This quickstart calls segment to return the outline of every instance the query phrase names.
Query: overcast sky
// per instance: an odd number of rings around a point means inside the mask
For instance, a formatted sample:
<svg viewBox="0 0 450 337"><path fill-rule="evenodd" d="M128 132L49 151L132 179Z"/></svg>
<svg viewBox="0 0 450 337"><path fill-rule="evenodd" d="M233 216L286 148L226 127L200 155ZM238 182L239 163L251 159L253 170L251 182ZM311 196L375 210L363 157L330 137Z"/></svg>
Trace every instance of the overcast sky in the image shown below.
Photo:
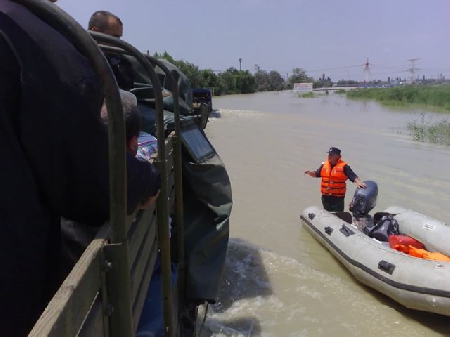
<svg viewBox="0 0 450 337"><path fill-rule="evenodd" d="M242 68L253 72L256 64L263 70L276 70L284 77L296 67L304 68L310 76L319 77L323 73L335 80L350 78L359 80L364 79L364 64L368 57L371 79L385 79L389 76L408 77L411 64L408 59L421 58L415 62L416 75L436 78L441 72L450 79L450 0L242 0L122 0L60 0L56 3L86 28L91 14L97 10L107 10L119 16L124 24L124 39L142 51L159 52L166 51L176 59L181 59L196 64L202 69L225 70L230 67L239 68L239 58L242 58Z"/></svg>

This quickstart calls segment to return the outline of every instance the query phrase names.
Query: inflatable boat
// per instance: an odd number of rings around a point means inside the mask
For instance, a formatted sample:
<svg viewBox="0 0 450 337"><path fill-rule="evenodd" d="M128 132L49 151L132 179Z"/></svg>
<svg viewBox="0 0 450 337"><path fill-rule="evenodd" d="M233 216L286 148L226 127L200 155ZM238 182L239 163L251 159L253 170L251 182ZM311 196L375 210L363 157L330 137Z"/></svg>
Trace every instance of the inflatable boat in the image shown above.
<svg viewBox="0 0 450 337"><path fill-rule="evenodd" d="M379 241L369 236L354 223L355 216L347 212L331 213L317 206L312 206L305 209L300 216L305 228L339 260L351 273L357 280L382 293L408 308L450 316L450 262L425 259L412 256L390 248L388 242ZM381 214L391 214L397 222L400 233L419 241L424 245L427 251L450 255L450 227L444 223L430 218L422 214L399 207L390 207ZM376 212L374 219L378 218Z"/></svg>

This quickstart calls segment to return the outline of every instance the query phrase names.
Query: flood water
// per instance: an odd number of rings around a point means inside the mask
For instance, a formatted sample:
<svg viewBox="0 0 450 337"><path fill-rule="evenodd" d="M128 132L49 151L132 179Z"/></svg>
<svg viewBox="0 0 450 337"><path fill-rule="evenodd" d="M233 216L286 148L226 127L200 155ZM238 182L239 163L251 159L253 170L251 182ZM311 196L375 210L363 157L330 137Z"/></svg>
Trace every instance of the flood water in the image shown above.
<svg viewBox="0 0 450 337"><path fill-rule="evenodd" d="M422 110L392 110L371 102L351 101L342 96L333 94L312 98L299 98L290 92L249 94L214 98L215 111L206 129L207 135L226 165L232 184L234 202L231 218L230 243L222 290L217 304L209 307L207 318L202 329L202 336L450 336L450 325L447 317L408 310L385 296L357 282L336 259L303 228L298 215L309 205L321 205L319 188L320 180L304 175L304 170L316 170L326 158L328 147L335 146L342 150L342 157L363 180L373 180L378 183L379 191L376 212L393 205L402 206L444 221L450 221L450 174L450 149L442 146L414 142L407 129L407 123L421 120ZM426 120L430 122L445 120L446 115L424 111ZM348 205L355 189L355 185L349 183L346 201Z"/></svg>

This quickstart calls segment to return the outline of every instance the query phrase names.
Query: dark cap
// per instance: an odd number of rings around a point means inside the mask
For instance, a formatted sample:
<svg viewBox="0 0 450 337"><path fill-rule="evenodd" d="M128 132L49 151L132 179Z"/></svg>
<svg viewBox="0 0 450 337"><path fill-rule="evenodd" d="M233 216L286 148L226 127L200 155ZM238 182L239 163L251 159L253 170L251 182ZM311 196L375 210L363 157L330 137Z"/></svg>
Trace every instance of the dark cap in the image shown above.
<svg viewBox="0 0 450 337"><path fill-rule="evenodd" d="M335 147L330 147L330 149L326 152L330 154L332 153L333 154L341 155L341 150Z"/></svg>

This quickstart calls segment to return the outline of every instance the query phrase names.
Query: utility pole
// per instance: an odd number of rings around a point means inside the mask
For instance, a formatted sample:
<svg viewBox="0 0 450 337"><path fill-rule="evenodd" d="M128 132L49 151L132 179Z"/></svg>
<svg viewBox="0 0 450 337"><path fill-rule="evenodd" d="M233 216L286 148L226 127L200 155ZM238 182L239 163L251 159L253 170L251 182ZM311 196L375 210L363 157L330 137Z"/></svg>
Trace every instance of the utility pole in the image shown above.
<svg viewBox="0 0 450 337"><path fill-rule="evenodd" d="M366 87L368 83L370 78L370 66L368 58L367 57L365 64L363 72L364 72L365 76L365 85Z"/></svg>
<svg viewBox="0 0 450 337"><path fill-rule="evenodd" d="M241 66L242 58L239 58L239 69L241 72Z"/></svg>
<svg viewBox="0 0 450 337"><path fill-rule="evenodd" d="M415 62L421 59L419 58L414 58L412 59L408 59L409 62L411 62L411 66L408 70L410 73L410 84L413 84L415 80L414 74L416 70L420 70L420 69L415 67Z"/></svg>

